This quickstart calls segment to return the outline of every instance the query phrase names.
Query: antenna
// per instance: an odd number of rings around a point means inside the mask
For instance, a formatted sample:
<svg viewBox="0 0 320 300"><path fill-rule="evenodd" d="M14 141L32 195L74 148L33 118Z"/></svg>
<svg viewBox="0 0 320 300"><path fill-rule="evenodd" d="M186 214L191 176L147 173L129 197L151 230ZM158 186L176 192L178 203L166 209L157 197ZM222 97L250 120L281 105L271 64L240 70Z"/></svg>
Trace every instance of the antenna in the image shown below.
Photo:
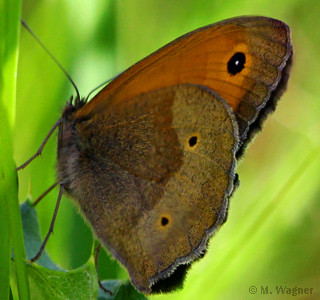
<svg viewBox="0 0 320 300"><path fill-rule="evenodd" d="M67 72L57 60L51 53L44 45L40 40L34 33L26 23L21 18L21 22L22 24L34 38L40 45L45 51L53 60L63 72L67 77L73 86L76 92L77 96L77 97L80 101L80 94L78 89L76 85L70 76Z"/></svg>

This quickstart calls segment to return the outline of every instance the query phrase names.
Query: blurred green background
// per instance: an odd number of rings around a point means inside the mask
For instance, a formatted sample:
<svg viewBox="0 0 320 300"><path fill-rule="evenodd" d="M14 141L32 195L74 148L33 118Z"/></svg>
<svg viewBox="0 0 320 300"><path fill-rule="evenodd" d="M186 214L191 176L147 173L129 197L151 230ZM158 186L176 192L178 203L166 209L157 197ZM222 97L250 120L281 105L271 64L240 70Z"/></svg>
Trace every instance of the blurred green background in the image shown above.
<svg viewBox="0 0 320 300"><path fill-rule="evenodd" d="M280 101L277 109L249 149L238 170L241 184L231 201L228 220L212 240L206 257L194 265L187 278L184 289L176 293L150 297L156 299L292 299L291 294L277 295L275 286L313 288L313 295L297 295L294 299L320 299L320 158L319 154L320 128L320 98L319 69L320 51L319 1L285 0L278 1L164 0L93 0L89 1L81 0L26 0L23 4L23 18L70 74L83 95L173 39L198 27L238 15L263 15L283 20L291 27L294 49L294 62L288 89ZM17 109L15 135L15 158L18 166L34 153L52 126L60 116L66 102L74 91L67 79L51 59L39 46L26 30L22 29L18 75ZM47 250L55 262L65 269L77 268L86 262L91 252L91 231L74 209L70 200L64 197L57 218L53 237L49 239ZM30 191L34 199L55 181L56 141L54 136L48 143L41 158L37 159L25 169L19 172L20 202L24 201ZM57 188L37 206L43 237L47 232L58 193ZM125 278L127 273L104 253L101 257L100 272L102 278ZM261 286L268 286L273 295L261 295ZM257 294L249 294L250 286L257 286Z"/></svg>

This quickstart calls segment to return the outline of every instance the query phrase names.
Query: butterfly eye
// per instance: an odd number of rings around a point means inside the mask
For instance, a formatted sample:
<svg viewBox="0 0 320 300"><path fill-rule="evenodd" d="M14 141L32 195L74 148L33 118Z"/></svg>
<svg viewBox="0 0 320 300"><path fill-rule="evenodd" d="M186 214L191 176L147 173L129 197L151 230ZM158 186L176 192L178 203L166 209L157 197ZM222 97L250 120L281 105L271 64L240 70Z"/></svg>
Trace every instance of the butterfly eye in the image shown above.
<svg viewBox="0 0 320 300"><path fill-rule="evenodd" d="M169 221L169 219L165 217L162 217L161 220L161 225L164 226L168 225Z"/></svg>
<svg viewBox="0 0 320 300"><path fill-rule="evenodd" d="M246 59L245 54L241 52L238 52L234 54L229 61L227 66L228 72L229 74L234 76L235 75L239 73L244 69L244 65L246 61Z"/></svg>
<svg viewBox="0 0 320 300"><path fill-rule="evenodd" d="M194 147L197 143L197 136L194 136L190 138L189 141L189 145L190 147Z"/></svg>

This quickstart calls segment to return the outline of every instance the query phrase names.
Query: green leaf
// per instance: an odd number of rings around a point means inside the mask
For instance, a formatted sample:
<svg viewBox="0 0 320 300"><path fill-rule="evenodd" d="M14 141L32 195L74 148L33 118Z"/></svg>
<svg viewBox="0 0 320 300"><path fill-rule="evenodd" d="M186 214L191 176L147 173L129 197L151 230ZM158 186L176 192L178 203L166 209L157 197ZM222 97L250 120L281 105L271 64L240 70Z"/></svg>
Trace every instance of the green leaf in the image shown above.
<svg viewBox="0 0 320 300"><path fill-rule="evenodd" d="M96 272L93 260L93 257L83 266L71 271L62 270L53 262L45 250L39 259L36 263L28 263L27 268L28 273L32 299L95 299L118 300L128 300L132 299L139 300L143 300L147 299L144 295L136 291L136 290L129 281L115 280L109 280L103 282L104 287L115 293L111 296L100 289L98 294L98 285ZM31 202L28 200L20 205L23 227L27 258L30 259L37 253L42 243L37 217L37 213Z"/></svg>
<svg viewBox="0 0 320 300"><path fill-rule="evenodd" d="M102 282L104 287L109 290L115 293L111 296L100 289L99 290L99 295L98 299L101 300L147 300L148 298L144 295L143 294L138 292L133 286L130 281L126 280L108 280Z"/></svg>
<svg viewBox="0 0 320 300"><path fill-rule="evenodd" d="M97 286L98 288L94 264L90 261L83 266L75 270L69 271L61 271L48 269L42 266L33 263L27 267L31 293L31 299L77 299L81 300L92 299L96 299L98 293Z"/></svg>
<svg viewBox="0 0 320 300"><path fill-rule="evenodd" d="M27 201L21 204L20 207L22 218L24 237L25 243L26 255L29 260L35 256L39 250L42 244L42 241L40 233L39 224L37 218L37 213L34 207L28 199ZM50 258L45 249L40 257L37 261L37 264L50 269L55 270L61 270Z"/></svg>
<svg viewBox="0 0 320 300"><path fill-rule="evenodd" d="M102 281L103 286L108 290L114 293L111 295L108 293L104 291L99 287L99 289L98 300L114 300L115 294L120 286L121 286L122 282L121 280L104 280L106 281Z"/></svg>
<svg viewBox="0 0 320 300"><path fill-rule="evenodd" d="M10 273L10 256L11 248L13 249L15 256L14 268L16 273L19 274L16 286L16 291L10 291L18 296L22 300L26 300L30 298L26 266L24 261L25 255L23 242L22 227L19 208L18 196L17 175L15 169L15 163L13 159L13 143L12 138L15 119L16 87L16 78L18 57L21 7L21 1L6 0L1 2L0 9L0 116L0 143L1 147L0 156L0 234L1 238L0 249L0 299L9 299L10 287L9 287Z"/></svg>
<svg viewBox="0 0 320 300"><path fill-rule="evenodd" d="M39 260L35 263L28 263L27 267L32 299L97 299L98 293L98 283L94 264L93 260L89 260L86 264L81 267L71 271L64 271L54 264L46 252L45 250ZM25 241L27 257L32 258L38 251L42 243L37 218L37 214L33 205L28 200L21 205L21 211Z"/></svg>

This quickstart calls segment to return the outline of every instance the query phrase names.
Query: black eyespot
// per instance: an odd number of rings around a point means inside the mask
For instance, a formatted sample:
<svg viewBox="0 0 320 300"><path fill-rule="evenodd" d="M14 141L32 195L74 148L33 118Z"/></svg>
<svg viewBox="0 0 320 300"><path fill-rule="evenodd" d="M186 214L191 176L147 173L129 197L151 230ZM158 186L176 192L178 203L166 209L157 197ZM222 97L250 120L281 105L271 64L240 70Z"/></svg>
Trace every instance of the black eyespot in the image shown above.
<svg viewBox="0 0 320 300"><path fill-rule="evenodd" d="M246 60L245 54L240 52L236 52L231 58L228 63L227 68L230 75L236 75L236 74L241 72L244 68L244 67Z"/></svg>
<svg viewBox="0 0 320 300"><path fill-rule="evenodd" d="M162 217L161 221L161 225L164 226L165 226L169 223L169 219L165 217Z"/></svg>
<svg viewBox="0 0 320 300"><path fill-rule="evenodd" d="M190 138L189 141L189 146L192 147L196 145L197 141L197 137L195 136L194 136Z"/></svg>

